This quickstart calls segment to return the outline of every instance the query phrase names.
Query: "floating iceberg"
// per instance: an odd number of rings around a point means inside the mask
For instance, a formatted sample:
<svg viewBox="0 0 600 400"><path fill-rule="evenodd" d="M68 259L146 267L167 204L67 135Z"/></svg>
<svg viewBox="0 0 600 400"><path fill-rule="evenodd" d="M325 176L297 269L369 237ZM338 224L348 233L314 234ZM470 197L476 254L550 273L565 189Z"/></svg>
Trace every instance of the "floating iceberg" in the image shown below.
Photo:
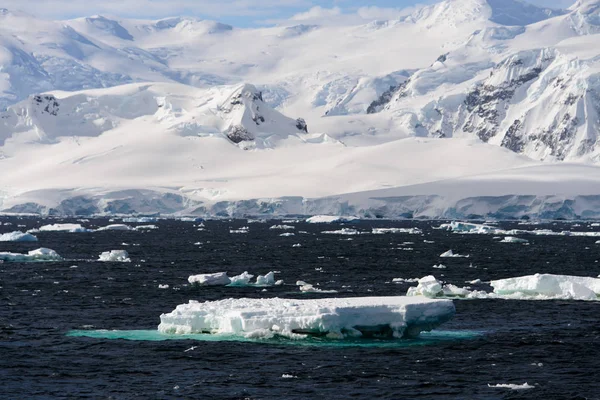
<svg viewBox="0 0 600 400"><path fill-rule="evenodd" d="M372 234L403 234L401 233L408 234L422 234L422 230L418 228L373 228L372 230Z"/></svg>
<svg viewBox="0 0 600 400"><path fill-rule="evenodd" d="M41 262L62 261L63 259L57 252L51 249L44 248L40 248L29 252L27 254L0 252L0 261L11 262Z"/></svg>
<svg viewBox="0 0 600 400"><path fill-rule="evenodd" d="M0 234L0 242L36 242L38 241L37 237L29 233L24 233L20 231L15 231L10 233Z"/></svg>
<svg viewBox="0 0 600 400"><path fill-rule="evenodd" d="M124 223L149 223L156 222L158 218L152 217L132 217L128 218L125 218L121 221Z"/></svg>
<svg viewBox="0 0 600 400"><path fill-rule="evenodd" d="M138 230L156 230L160 228L156 225L139 225L141 226L137 226L133 229Z"/></svg>
<svg viewBox="0 0 600 400"><path fill-rule="evenodd" d="M240 287L265 287L283 284L283 281L275 281L275 273L272 271L264 275L259 275L256 279L255 283L250 282L254 275L245 272L237 276L230 278L230 282L227 286Z"/></svg>
<svg viewBox="0 0 600 400"><path fill-rule="evenodd" d="M321 215L317 215L312 217L311 217L306 220L307 223L326 223L343 222L347 222L354 221L359 219L358 217L346 216L335 216Z"/></svg>
<svg viewBox="0 0 600 400"><path fill-rule="evenodd" d="M339 339L350 337L380 337L409 338L416 337L423 331L430 331L453 317L456 309L450 300L435 300L422 297L368 297L366 298L339 298L300 300L275 298L269 299L228 299L202 303L192 300L187 304L178 305L171 313L160 315L161 322L158 328L160 332L171 334L191 334L195 333L216 334L231 334L249 337L272 337L276 335L294 338L303 338L313 335Z"/></svg>
<svg viewBox="0 0 600 400"><path fill-rule="evenodd" d="M492 226L487 225L470 223L460 222L450 222L452 223L444 224L440 225L437 229L446 230L457 233L470 234L501 234L502 230Z"/></svg>
<svg viewBox="0 0 600 400"><path fill-rule="evenodd" d="M596 278L545 274L538 274L534 275L492 281L490 284L494 289L494 293L503 297L519 299L538 299L542 300L549 299L597 300L600 293L600 279Z"/></svg>
<svg viewBox="0 0 600 400"><path fill-rule="evenodd" d="M348 235L352 236L353 235L359 235L362 233L361 232L355 229L345 228L341 228L343 229L332 231L323 231L322 234L339 235Z"/></svg>
<svg viewBox="0 0 600 400"><path fill-rule="evenodd" d="M570 231L565 231L557 232L547 229L538 229L533 231L516 229L506 230L487 225L461 222L452 222L452 223L440 225L437 229L448 230L460 234L480 234L503 235L523 235L546 236L562 236L585 237L600 237L600 232Z"/></svg>
<svg viewBox="0 0 600 400"><path fill-rule="evenodd" d="M296 235L293 233L284 233L279 235L281 237L291 237Z"/></svg>
<svg viewBox="0 0 600 400"><path fill-rule="evenodd" d="M286 225L274 225L269 228L269 229L274 230L292 230L296 228L294 226Z"/></svg>
<svg viewBox="0 0 600 400"><path fill-rule="evenodd" d="M247 227L242 227L238 229L230 229L230 234L246 234L249 232L249 228Z"/></svg>
<svg viewBox="0 0 600 400"><path fill-rule="evenodd" d="M218 272L220 273L200 274L187 277L190 284L196 284L202 286L223 286L227 285L231 283L231 279L228 277L226 272Z"/></svg>
<svg viewBox="0 0 600 400"><path fill-rule="evenodd" d="M339 293L335 290L323 290L315 287L311 284L303 281L297 281L296 284L299 288L302 293L321 293L326 294Z"/></svg>
<svg viewBox="0 0 600 400"><path fill-rule="evenodd" d="M443 258L469 258L469 255L465 255L455 254L452 250L448 250L448 251L441 254L440 257Z"/></svg>
<svg viewBox="0 0 600 400"><path fill-rule="evenodd" d="M98 228L96 231L130 231L135 230L134 228L128 225L122 224L112 224L107 226Z"/></svg>
<svg viewBox="0 0 600 400"><path fill-rule="evenodd" d="M81 233L92 232L92 230L85 228L79 224L72 224L53 224L45 225L36 230L31 230L28 232L62 232L77 233Z"/></svg>
<svg viewBox="0 0 600 400"><path fill-rule="evenodd" d="M99 259L98 261L105 262L131 262L127 251L123 250L112 250L110 251L104 252L100 254Z"/></svg>
<svg viewBox="0 0 600 400"><path fill-rule="evenodd" d="M525 383L521 385L517 384L498 384L494 385L488 384L488 387L493 388L498 388L514 390L523 390L532 389L536 387L528 384L529 383Z"/></svg>
<svg viewBox="0 0 600 400"><path fill-rule="evenodd" d="M508 236L498 243L517 243L526 244L530 242L528 240L515 237L511 236Z"/></svg>

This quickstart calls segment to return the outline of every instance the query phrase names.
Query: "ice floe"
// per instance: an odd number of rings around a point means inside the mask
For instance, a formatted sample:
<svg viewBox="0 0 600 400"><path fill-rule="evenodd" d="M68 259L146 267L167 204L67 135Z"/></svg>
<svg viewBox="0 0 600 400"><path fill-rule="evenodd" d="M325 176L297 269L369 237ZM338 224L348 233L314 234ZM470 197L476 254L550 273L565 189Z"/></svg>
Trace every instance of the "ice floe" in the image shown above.
<svg viewBox="0 0 600 400"><path fill-rule="evenodd" d="M27 254L0 252L0 261L9 262L41 262L62 261L63 259L57 252L51 249L44 248L40 248L35 250L29 251Z"/></svg>
<svg viewBox="0 0 600 400"><path fill-rule="evenodd" d="M511 236L507 236L502 240L498 243L513 243L524 244L528 244L529 242L528 240Z"/></svg>
<svg viewBox="0 0 600 400"><path fill-rule="evenodd" d="M274 225L269 228L269 229L274 230L292 230L296 228L294 226L286 225Z"/></svg>
<svg viewBox="0 0 600 400"><path fill-rule="evenodd" d="M355 235L359 235L363 233L355 229L347 228L343 228L338 230L332 231L323 231L322 234L337 235L351 235L349 236Z"/></svg>
<svg viewBox="0 0 600 400"><path fill-rule="evenodd" d="M20 231L15 231L10 233L0 234L0 242L36 242L38 241L37 237L29 233L24 233Z"/></svg>
<svg viewBox="0 0 600 400"><path fill-rule="evenodd" d="M417 228L373 228L372 230L372 234L421 234L423 233L421 229Z"/></svg>
<svg viewBox="0 0 600 400"><path fill-rule="evenodd" d="M81 233L92 232L93 230L88 229L84 227L80 224L75 224L67 223L65 224L53 224L45 225L37 229L30 230L29 232L33 233L38 232L60 232L77 233Z"/></svg>
<svg viewBox="0 0 600 400"><path fill-rule="evenodd" d="M238 229L230 229L230 234L246 234L249 232L249 228L247 227L242 227Z"/></svg>
<svg viewBox="0 0 600 400"><path fill-rule="evenodd" d="M525 383L521 385L517 384L496 384L494 385L488 384L488 387L493 388L497 388L515 390L522 390L533 389L536 387L528 384L529 383Z"/></svg>
<svg viewBox="0 0 600 400"><path fill-rule="evenodd" d="M437 229L447 230L459 234L475 234L506 235L512 236L519 235L550 236L562 236L585 237L600 237L600 232L596 231L587 232L583 231L564 231L558 232L547 229L525 230L517 229L505 230L492 226L487 225L461 222L450 222L452 223L440 225Z"/></svg>
<svg viewBox="0 0 600 400"><path fill-rule="evenodd" d="M188 277L188 282L191 284L195 284L201 286L220 286L243 287L265 287L284 284L282 280L276 281L275 278L275 272L271 271L265 275L258 275L254 283L251 282L253 275L246 271L239 275L231 277L228 276L227 272L194 275Z"/></svg>
<svg viewBox="0 0 600 400"><path fill-rule="evenodd" d="M469 255L463 255L454 253L453 250L448 250L448 251L441 254L440 257L443 258L469 258Z"/></svg>
<svg viewBox="0 0 600 400"><path fill-rule="evenodd" d="M595 278L561 275L541 274L505 279L491 281L490 284L494 289L495 294L505 297L513 298L554 299L593 300L597 300L600 293L600 279Z"/></svg>
<svg viewBox="0 0 600 400"><path fill-rule="evenodd" d="M228 277L226 272L217 272L219 273L200 274L187 277L190 284L196 284L202 286L223 286L227 285L231 283L231 279Z"/></svg>
<svg viewBox="0 0 600 400"><path fill-rule="evenodd" d="M131 231L136 229L128 225L122 224L113 224L99 228L95 231Z"/></svg>
<svg viewBox="0 0 600 400"><path fill-rule="evenodd" d="M293 233L284 233L279 235L281 237L291 237L296 235Z"/></svg>
<svg viewBox="0 0 600 400"><path fill-rule="evenodd" d="M315 286L311 284L303 281L297 281L295 285L299 287L299 290L303 293L320 293L327 294L338 293L338 291L336 290L325 290L314 287Z"/></svg>
<svg viewBox="0 0 600 400"><path fill-rule="evenodd" d="M127 251L123 250L110 250L112 251L107 251L100 254L98 261L105 262L131 262Z"/></svg>
<svg viewBox="0 0 600 400"><path fill-rule="evenodd" d="M122 222L125 223L149 223L156 222L158 219L154 217L131 217L127 218L123 218Z"/></svg>
<svg viewBox="0 0 600 400"><path fill-rule="evenodd" d="M317 215L311 217L306 220L307 223L326 223L343 222L347 222L354 221L359 219L358 217L350 216L335 216L321 215Z"/></svg>
<svg viewBox="0 0 600 400"><path fill-rule="evenodd" d="M178 306L170 313L160 315L161 322L157 329L161 332L171 334L190 334L194 333L217 334L230 334L248 337L272 337L276 335L293 338L304 338L311 335L324 336L334 339L365 337L382 337L409 338L418 336L422 331L429 331L451 319L456 311L452 302L448 300L436 300L423 297L366 297L364 298L336 298L301 300L275 298L267 299L228 299L216 301L201 302L193 301Z"/></svg>

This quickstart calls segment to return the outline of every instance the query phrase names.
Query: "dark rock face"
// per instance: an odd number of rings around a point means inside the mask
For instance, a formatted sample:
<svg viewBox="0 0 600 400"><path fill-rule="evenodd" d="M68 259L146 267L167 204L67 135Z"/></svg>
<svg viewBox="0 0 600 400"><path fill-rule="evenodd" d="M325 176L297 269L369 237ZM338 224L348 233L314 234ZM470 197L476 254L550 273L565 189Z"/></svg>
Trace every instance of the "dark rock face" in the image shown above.
<svg viewBox="0 0 600 400"><path fill-rule="evenodd" d="M390 88L386 91L376 100L371 103L367 109L367 114L374 114L380 112L392 99L396 93L400 92L400 97L406 97L406 93L403 92L407 85L410 80L408 80L396 86L390 86Z"/></svg>
<svg viewBox="0 0 600 400"><path fill-rule="evenodd" d="M567 112L560 121L544 132L540 135L535 135L530 138L533 140L537 140L544 144L551 149L551 155L562 161L565 159L573 144L578 126L581 123L577 117L573 117Z"/></svg>
<svg viewBox="0 0 600 400"><path fill-rule="evenodd" d="M521 153L524 149L525 144L520 136L520 132L523 124L520 120L515 120L511 126L506 133L501 145L503 147L505 147L517 153Z"/></svg>
<svg viewBox="0 0 600 400"><path fill-rule="evenodd" d="M302 118L298 118L296 121L296 127L297 129L306 133L308 133L308 129L306 121Z"/></svg>
<svg viewBox="0 0 600 400"><path fill-rule="evenodd" d="M237 144L243 141L250 141L255 140L251 133L246 130L243 126L239 125L235 125L230 127L226 135L232 142Z"/></svg>
<svg viewBox="0 0 600 400"><path fill-rule="evenodd" d="M42 107L42 113L47 113L54 116L58 115L59 108L59 104L56 98L52 95L34 95L33 99L35 103Z"/></svg>

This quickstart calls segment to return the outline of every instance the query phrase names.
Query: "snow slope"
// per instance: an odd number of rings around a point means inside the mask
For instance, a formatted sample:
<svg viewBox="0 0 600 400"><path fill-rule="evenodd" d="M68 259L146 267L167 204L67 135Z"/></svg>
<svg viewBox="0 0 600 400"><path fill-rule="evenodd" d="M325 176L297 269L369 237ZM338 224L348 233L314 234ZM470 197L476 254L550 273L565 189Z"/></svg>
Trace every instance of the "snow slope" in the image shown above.
<svg viewBox="0 0 600 400"><path fill-rule="evenodd" d="M246 215L327 214L331 215L453 217L485 216L554 218L600 217L600 146L600 52L596 44L600 34L600 0L580 0L568 10L546 10L515 0L444 0L396 20L359 23L300 24L296 21L269 28L241 29L211 21L182 17L151 21L95 16L67 21L46 21L18 11L0 10L0 105L8 108L0 113L0 211L43 214L152 213L236 216Z"/></svg>

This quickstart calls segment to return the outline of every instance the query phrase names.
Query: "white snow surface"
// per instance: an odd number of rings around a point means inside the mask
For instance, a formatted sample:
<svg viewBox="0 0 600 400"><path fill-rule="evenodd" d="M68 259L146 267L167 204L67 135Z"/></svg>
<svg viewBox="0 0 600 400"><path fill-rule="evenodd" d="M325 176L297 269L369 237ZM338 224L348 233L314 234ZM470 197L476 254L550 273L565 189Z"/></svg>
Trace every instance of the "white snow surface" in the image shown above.
<svg viewBox="0 0 600 400"><path fill-rule="evenodd" d="M11 171L0 175L0 212L63 215L85 214L196 215L325 215L332 221L338 216L460 218L470 217L600 218L600 31L598 1L580 1L568 10L554 11L511 0L443 0L395 20L302 24L289 20L275 27L239 28L186 16L151 21L99 16L50 22L12 9L0 13L0 171Z"/></svg>
<svg viewBox="0 0 600 400"><path fill-rule="evenodd" d="M36 242L38 241L37 237L29 233L24 233L20 231L15 231L10 233L0 234L0 242Z"/></svg>
<svg viewBox="0 0 600 400"><path fill-rule="evenodd" d="M499 280L495 280L490 283L493 288L495 293L501 296L512 297L527 297L543 299L563 299L586 300L597 300L600 295L600 279L596 278L545 274L535 274L537 275L526 276Z"/></svg>
<svg viewBox="0 0 600 400"><path fill-rule="evenodd" d="M124 250L110 250L112 251L107 251L100 254L98 261L105 262L131 262L128 252Z"/></svg>
<svg viewBox="0 0 600 400"><path fill-rule="evenodd" d="M175 334L205 333L210 334L230 334L257 337L270 337L278 335L294 338L302 338L312 334L325 334L330 338L356 337L383 333L382 326L388 327L396 338L415 337L422 331L428 331L451 319L455 311L453 303L447 300L434 300L421 297L368 297L366 298L337 298L301 300L274 298L270 299L228 299L203 303L191 300L188 304L182 304L170 313L161 315L161 322L158 328L161 332Z"/></svg>
<svg viewBox="0 0 600 400"><path fill-rule="evenodd" d="M45 262L62 261L63 259L57 252L51 249L44 248L40 248L35 250L29 251L27 254L0 252L0 261L9 262Z"/></svg>

